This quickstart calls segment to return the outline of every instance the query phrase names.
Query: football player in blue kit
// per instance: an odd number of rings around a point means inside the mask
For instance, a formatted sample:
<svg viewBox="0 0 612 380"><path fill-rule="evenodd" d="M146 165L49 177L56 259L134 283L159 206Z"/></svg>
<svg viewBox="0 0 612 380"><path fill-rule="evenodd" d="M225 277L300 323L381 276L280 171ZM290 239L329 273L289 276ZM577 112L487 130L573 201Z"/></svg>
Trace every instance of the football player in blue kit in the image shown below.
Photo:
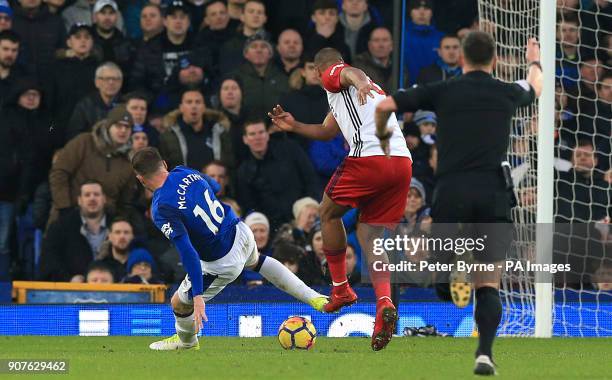
<svg viewBox="0 0 612 380"><path fill-rule="evenodd" d="M258 272L271 283L321 312L328 299L307 286L285 266L272 257L259 255L252 231L235 214L229 206L221 203L215 196L220 187L213 179L197 171L181 166L168 172L166 163L155 148L145 148L134 155L132 165L138 179L145 188L153 192L151 211L154 223L177 248L187 275L170 301L175 317L176 334L171 337L151 344L150 349L157 350L200 349L197 334L206 320L205 304L239 276L243 269L250 269Z"/></svg>

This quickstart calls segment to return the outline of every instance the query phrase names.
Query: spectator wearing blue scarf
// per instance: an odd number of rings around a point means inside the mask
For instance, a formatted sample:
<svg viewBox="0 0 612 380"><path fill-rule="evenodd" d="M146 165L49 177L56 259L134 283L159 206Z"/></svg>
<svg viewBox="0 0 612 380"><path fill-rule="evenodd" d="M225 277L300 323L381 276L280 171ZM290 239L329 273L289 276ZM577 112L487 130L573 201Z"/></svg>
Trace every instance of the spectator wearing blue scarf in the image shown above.
<svg viewBox="0 0 612 380"><path fill-rule="evenodd" d="M441 39L436 62L422 69L417 78L417 83L422 84L445 80L460 76L462 73L462 69L459 62L460 52L460 42L459 38L453 35L446 35Z"/></svg>

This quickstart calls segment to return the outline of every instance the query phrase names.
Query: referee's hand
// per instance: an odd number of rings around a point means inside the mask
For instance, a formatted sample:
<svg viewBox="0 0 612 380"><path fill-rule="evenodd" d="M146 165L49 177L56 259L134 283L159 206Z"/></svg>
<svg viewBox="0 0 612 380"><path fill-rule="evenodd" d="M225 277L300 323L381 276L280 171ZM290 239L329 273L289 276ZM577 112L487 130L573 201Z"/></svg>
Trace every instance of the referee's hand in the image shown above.
<svg viewBox="0 0 612 380"><path fill-rule="evenodd" d="M387 128L386 134L383 136L379 136L377 133L376 135L379 140L381 149L388 158L390 157L390 138L392 137L393 133L393 129L391 128Z"/></svg>
<svg viewBox="0 0 612 380"><path fill-rule="evenodd" d="M526 59L527 63L535 62L540 61L540 48L539 43L536 38L529 38L527 42L526 53Z"/></svg>

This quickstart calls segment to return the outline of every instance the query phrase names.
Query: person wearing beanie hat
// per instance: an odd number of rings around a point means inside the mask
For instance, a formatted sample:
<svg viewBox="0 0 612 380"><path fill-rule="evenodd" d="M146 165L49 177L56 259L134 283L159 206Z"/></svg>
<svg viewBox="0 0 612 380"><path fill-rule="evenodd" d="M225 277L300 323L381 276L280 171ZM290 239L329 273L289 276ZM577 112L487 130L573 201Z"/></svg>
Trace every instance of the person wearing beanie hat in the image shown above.
<svg viewBox="0 0 612 380"><path fill-rule="evenodd" d="M319 215L319 203L314 199L310 197L304 197L294 202L292 209L293 214L294 218L294 226L298 229L302 231L307 234L309 233L315 221Z"/></svg>
<svg viewBox="0 0 612 380"><path fill-rule="evenodd" d="M263 251L267 251L269 249L270 225L267 217L263 213L257 212L252 212L246 217L244 221L246 225L250 228L254 235L258 250L262 253Z"/></svg>
<svg viewBox="0 0 612 380"><path fill-rule="evenodd" d="M435 113L430 111L418 110L414 115L413 122L418 126L420 133L421 138L427 145L431 145L435 143L436 130L437 122L437 117Z"/></svg>
<svg viewBox="0 0 612 380"><path fill-rule="evenodd" d="M431 224L430 209L427 205L426 191L424 185L417 179L413 177L411 182L401 227L403 234L417 236L422 233L429 233L431 229Z"/></svg>
<svg viewBox="0 0 612 380"><path fill-rule="evenodd" d="M0 0L0 32L12 29L12 24L13 12L7 0Z"/></svg>
<svg viewBox="0 0 612 380"><path fill-rule="evenodd" d="M131 149L130 138L133 120L123 104L116 107L108 114L107 118L101 120L94 125L92 131L80 134L68 142L60 152L52 167L49 178L53 202L53 210L69 210L77 204L77 195L79 194L80 184L92 178L98 179L103 187L110 210L130 206L137 188L128 156ZM55 220L56 211L51 214Z"/></svg>
<svg viewBox="0 0 612 380"><path fill-rule="evenodd" d="M150 284L161 283L154 275L157 267L154 259L147 249L141 248L135 248L130 253L126 265L127 273L126 277L121 281L124 283L135 283Z"/></svg>

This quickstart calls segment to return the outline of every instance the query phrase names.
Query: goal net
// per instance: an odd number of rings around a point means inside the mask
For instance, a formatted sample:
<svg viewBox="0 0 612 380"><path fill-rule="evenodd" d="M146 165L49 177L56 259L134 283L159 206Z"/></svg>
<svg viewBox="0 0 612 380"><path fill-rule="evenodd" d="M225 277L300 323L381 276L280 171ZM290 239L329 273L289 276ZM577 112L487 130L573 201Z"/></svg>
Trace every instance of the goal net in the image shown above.
<svg viewBox="0 0 612 380"><path fill-rule="evenodd" d="M580 9L579 1L557 1L557 10L554 1L524 0L479 0L479 28L494 35L497 45L496 77L505 81L516 81L526 77L525 47L528 37L540 38L542 44L554 44L556 52L556 72L544 71L544 76L555 76L555 115L539 114L537 105L519 110L513 119L508 157L512 170L518 202L512 213L516 234L511 255L514 260L536 262L536 229L538 218L538 186L546 186L554 200L548 220L557 222L550 229L555 235L549 258L556 263L570 263L570 274L555 275L550 281L548 297L536 297L537 275L532 272L508 272L503 274L501 294L504 312L499 334L534 336L536 332L537 307L549 308L552 318L548 329L556 336L599 336L612 334L612 296L608 291L612 283L612 233L606 245L607 226L605 222L611 206L610 175L610 153L612 142L610 131L610 56L610 9L605 10L603 6L612 7L607 1L595 0L592 8ZM548 170L554 171L554 181L538 181L538 126L551 128L554 123L554 157ZM556 19L556 37L549 31L539 31L542 18ZM551 233L540 238L554 238Z"/></svg>

